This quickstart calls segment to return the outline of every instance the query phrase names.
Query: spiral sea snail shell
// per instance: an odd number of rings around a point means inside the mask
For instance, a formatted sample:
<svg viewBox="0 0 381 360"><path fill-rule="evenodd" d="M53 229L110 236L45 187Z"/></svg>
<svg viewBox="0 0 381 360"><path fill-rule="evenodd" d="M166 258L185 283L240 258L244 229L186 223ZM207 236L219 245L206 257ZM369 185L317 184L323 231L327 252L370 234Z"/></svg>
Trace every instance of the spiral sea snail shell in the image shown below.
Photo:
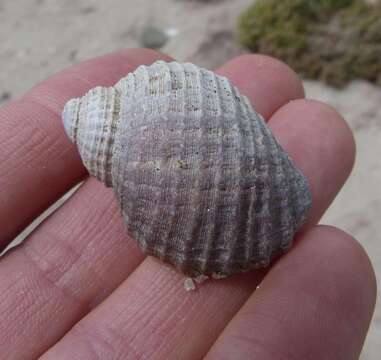
<svg viewBox="0 0 381 360"><path fill-rule="evenodd" d="M193 276L217 274L223 276L267 265L273 257L290 247L293 237L304 221L311 204L311 194L306 179L279 144L259 114L254 111L249 101L224 77L191 64L169 63L159 61L150 66L141 66L111 87L95 87L81 98L69 100L63 111L63 120L66 133L75 144L88 171L106 185L113 187L127 230L145 252L172 264L186 274Z"/></svg>

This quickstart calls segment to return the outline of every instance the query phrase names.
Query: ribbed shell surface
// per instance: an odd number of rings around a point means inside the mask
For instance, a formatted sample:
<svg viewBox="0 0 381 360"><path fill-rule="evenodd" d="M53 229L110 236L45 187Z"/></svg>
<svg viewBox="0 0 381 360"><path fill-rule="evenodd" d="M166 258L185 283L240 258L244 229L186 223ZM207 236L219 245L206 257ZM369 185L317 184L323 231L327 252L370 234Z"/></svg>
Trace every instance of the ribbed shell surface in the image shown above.
<svg viewBox="0 0 381 360"><path fill-rule="evenodd" d="M248 100L225 78L191 64L157 62L150 66L142 66L121 80L110 90L103 90L103 95L90 108L98 108L98 115L103 112L106 126L102 127L100 118L78 132L75 139L81 155L96 151L96 155L85 154L85 159L93 159L91 173L113 187L123 215L127 229L145 252L173 264L185 273L192 275L216 273L226 275L267 265L273 256L289 248L295 233L303 223L311 204L311 196L306 179L283 150L259 114L253 110ZM100 153L108 155L97 163ZM99 135L91 134L95 125ZM105 170L96 170L108 163ZM104 141L98 144L94 137Z"/></svg>
<svg viewBox="0 0 381 360"><path fill-rule="evenodd" d="M118 92L113 88L96 87L92 89L84 96L80 99L71 99L65 106L63 113L63 118L66 132L68 135L77 146L83 162L91 175L97 178L108 186L112 186L112 176L111 176L113 145L115 137L116 125L118 121L120 96Z"/></svg>

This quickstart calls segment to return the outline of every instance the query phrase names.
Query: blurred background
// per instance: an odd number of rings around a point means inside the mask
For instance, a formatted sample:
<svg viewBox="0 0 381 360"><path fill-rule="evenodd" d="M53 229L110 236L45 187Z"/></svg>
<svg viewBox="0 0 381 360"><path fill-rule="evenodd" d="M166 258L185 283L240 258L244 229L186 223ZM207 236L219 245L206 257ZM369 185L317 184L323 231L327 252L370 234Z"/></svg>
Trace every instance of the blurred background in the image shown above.
<svg viewBox="0 0 381 360"><path fill-rule="evenodd" d="M82 1L60 0L0 0L0 105L18 97L35 84L61 69L89 58L128 47L150 47L159 49L180 61L191 61L212 70L239 53L255 51L276 55L291 65L303 76L307 97L327 102L336 108L346 119L354 132L357 144L357 159L353 174L321 222L342 228L358 239L367 250L379 279L381 275L380 235L381 231L381 53L381 6L378 0L286 0L282 1L266 0L116 0L108 1L96 0ZM380 296L361 360L378 360L381 352L381 305Z"/></svg>

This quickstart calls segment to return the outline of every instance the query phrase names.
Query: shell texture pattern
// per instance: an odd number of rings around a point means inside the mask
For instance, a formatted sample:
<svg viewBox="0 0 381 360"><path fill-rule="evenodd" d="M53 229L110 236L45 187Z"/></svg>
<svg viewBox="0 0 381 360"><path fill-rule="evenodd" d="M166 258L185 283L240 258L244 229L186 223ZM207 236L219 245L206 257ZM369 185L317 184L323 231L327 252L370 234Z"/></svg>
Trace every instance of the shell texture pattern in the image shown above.
<svg viewBox="0 0 381 360"><path fill-rule="evenodd" d="M77 147L82 159L90 174L114 189L127 229L146 254L153 255L172 264L190 276L219 274L224 276L267 265L273 257L288 249L296 232L304 222L311 204L311 194L306 179L279 144L262 118L252 107L248 99L224 77L189 63L184 64L159 61L150 66L141 66L111 87L96 87L81 98L69 100L64 109L63 118L66 132Z"/></svg>

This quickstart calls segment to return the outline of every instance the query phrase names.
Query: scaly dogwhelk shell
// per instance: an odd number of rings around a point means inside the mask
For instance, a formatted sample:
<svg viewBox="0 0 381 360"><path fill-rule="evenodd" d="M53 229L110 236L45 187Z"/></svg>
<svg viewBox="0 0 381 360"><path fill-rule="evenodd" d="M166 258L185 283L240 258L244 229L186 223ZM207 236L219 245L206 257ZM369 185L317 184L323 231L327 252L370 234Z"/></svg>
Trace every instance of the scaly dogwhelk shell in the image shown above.
<svg viewBox="0 0 381 360"><path fill-rule="evenodd" d="M122 79L113 87L95 87L81 98L69 100L64 109L63 119L66 132L77 147L82 159L90 174L114 189L128 231L147 255L153 255L173 265L190 276L209 275L224 276L268 265L272 257L289 248L295 233L301 226L311 205L311 195L307 181L278 143L261 116L254 111L249 102L226 78L191 64L167 63L159 61L150 66L142 66Z"/></svg>

